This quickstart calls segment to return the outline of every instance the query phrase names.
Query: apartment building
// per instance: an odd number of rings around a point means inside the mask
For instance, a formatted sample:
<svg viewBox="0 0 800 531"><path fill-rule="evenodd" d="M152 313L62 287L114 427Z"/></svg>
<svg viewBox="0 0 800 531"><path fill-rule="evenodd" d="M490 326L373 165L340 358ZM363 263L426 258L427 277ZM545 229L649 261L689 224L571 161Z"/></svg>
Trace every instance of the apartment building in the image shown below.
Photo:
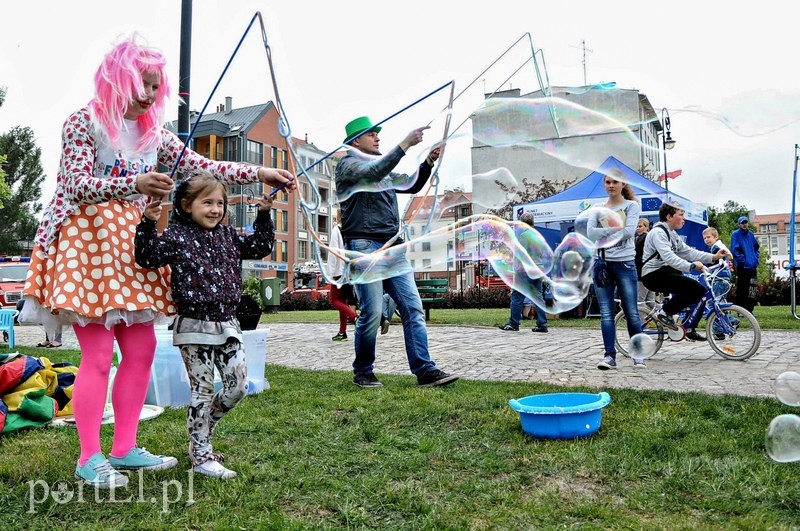
<svg viewBox="0 0 800 531"><path fill-rule="evenodd" d="M781 213L779 214L767 214L751 216L751 220L754 225L753 229L759 244L762 257L768 255L776 276L783 278L788 278L788 271L784 268L790 261L789 253L791 240L791 213ZM795 219L796 228L795 237L795 255L793 259L797 260L800 252L800 215L796 214Z"/></svg>

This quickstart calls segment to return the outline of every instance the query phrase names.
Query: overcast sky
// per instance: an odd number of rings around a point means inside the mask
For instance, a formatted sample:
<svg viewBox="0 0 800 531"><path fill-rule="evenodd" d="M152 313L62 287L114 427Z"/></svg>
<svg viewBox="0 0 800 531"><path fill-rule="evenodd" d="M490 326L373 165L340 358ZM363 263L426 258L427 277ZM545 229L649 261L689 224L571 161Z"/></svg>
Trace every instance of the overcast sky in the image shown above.
<svg viewBox="0 0 800 531"><path fill-rule="evenodd" d="M655 109L668 108L676 147L668 153L668 170L683 169L683 175L670 183L670 189L695 201L720 207L729 198L762 214L790 212L795 143L800 142L800 71L796 55L798 3L767 0L741 8L678 0L666 2L614 1L535 2L530 0L495 3L442 0L343 2L320 0L270 2L245 0L200 0L193 3L191 109L201 110L256 11L263 15L284 110L295 137L305 137L325 151L334 150L342 140L345 122L366 113L377 122L452 81L456 95L480 77L454 108L452 129L466 119L485 89L491 91L531 54L529 44L516 46L482 77L478 75L528 32L536 50L541 50L551 85L572 86L584 85L583 40L586 48L586 81L590 84L608 82L645 93ZM42 164L48 179L43 188L43 202L52 195L60 148L60 129L67 115L86 104L93 94L92 76L104 54L121 37L137 30L149 44L165 51L175 92L178 84L181 0L141 0L129 3L89 0L15 2L4 5L0 44L0 86L8 87L6 102L0 110L0 132L17 125L32 127L42 151ZM205 113L210 113L230 95L236 108L275 100L258 21L250 31ZM387 122L381 135L384 150L400 141L411 127L433 123L425 142L441 136L443 120L434 114L447 103L449 87ZM470 186L468 148L456 149L446 152L441 172L449 186ZM530 62L505 84L525 92L538 89ZM168 117L177 119L177 101Z"/></svg>

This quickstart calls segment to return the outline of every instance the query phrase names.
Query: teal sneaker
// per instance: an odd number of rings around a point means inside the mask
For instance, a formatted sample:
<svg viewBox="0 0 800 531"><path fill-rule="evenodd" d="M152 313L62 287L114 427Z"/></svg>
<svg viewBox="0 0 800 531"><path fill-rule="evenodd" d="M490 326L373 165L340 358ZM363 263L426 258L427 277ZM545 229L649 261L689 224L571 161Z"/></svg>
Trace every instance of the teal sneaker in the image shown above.
<svg viewBox="0 0 800 531"><path fill-rule="evenodd" d="M176 458L162 455L155 455L149 452L144 448L133 448L124 457L119 457L109 456L109 461L114 468L127 469L158 470L168 469L176 466L178 462Z"/></svg>
<svg viewBox="0 0 800 531"><path fill-rule="evenodd" d="M82 466L78 464L75 471L75 476L87 484L94 486L101 489L112 489L118 487L125 487L128 483L128 477L115 470L102 453L98 452L90 457L86 464Z"/></svg>

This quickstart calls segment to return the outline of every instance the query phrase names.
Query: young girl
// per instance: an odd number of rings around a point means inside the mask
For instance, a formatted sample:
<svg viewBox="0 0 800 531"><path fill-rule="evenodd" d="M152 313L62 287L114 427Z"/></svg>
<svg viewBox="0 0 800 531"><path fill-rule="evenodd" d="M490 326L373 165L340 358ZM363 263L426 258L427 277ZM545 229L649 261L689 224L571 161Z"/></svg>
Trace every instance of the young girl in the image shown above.
<svg viewBox="0 0 800 531"><path fill-rule="evenodd" d="M134 234L148 196L159 198L168 196L174 184L168 175L156 172L158 162L172 169L185 144L162 126L170 90L163 53L139 43L135 35L113 47L104 58L95 76L95 95L88 105L69 116L63 126L62 152L54 196L45 209L35 240L23 309L29 319L42 322L42 312L57 314L62 321L72 323L81 349L81 362L74 388L73 405L81 453L74 473L81 480L102 489L127 485L129 479L114 468L155 470L176 466L176 458L153 454L136 446L139 418L147 391L156 344L154 325L157 319L176 313L170 296L167 270L145 271L134 262ZM187 148L177 171L188 176L205 169L229 184L246 184L259 181L293 191L297 184L288 171L235 163L212 161ZM99 440L115 338L123 355L111 393L115 420L110 460L105 458Z"/></svg>
<svg viewBox="0 0 800 531"><path fill-rule="evenodd" d="M624 235L620 241L607 249L599 249L598 254L606 263L609 280L608 285L602 287L594 284L601 315L601 330L605 352L603 360L596 366L601 370L616 369L615 326L615 292L619 293L622 309L625 315L629 336L641 333L641 322L637 306L638 288L638 278L634 260L635 256L634 239L641 209L630 185L607 175L603 180L608 199L604 206L620 215L624 225ZM591 239L596 240L618 229L600 227L595 216L588 219L587 232ZM639 358L633 358L634 368L646 368L644 360Z"/></svg>
<svg viewBox="0 0 800 531"><path fill-rule="evenodd" d="M254 235L240 236L232 226L220 224L226 214L227 198L224 185L210 174L201 173L181 183L175 192L173 220L161 237L157 236L156 223L161 215L161 202L157 200L148 204L136 232L135 245L136 263L151 269L171 265L172 296L178 309L173 328L173 343L180 348L192 388L188 411L189 451L195 472L224 479L234 478L237 474L222 465L222 455L212 452L211 437L216 423L247 394L247 377L242 332L235 314L242 292L241 260L261 258L271 254L274 242L274 230L269 211L273 200L267 196L258 200L259 211L254 224ZM214 366L219 370L223 384L219 392L214 394Z"/></svg>

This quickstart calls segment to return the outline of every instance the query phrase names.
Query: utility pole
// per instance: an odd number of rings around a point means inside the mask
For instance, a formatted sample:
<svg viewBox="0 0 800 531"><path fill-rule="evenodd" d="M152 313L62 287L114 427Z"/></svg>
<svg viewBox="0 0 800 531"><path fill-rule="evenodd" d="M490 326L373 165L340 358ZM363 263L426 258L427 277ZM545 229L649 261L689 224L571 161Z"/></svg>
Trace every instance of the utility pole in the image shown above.
<svg viewBox="0 0 800 531"><path fill-rule="evenodd" d="M192 0L182 0L181 17L180 44L179 87L179 96L183 103L179 103L178 116L178 136L185 144L189 140L190 126L190 82L191 60L191 40L192 18Z"/></svg>

